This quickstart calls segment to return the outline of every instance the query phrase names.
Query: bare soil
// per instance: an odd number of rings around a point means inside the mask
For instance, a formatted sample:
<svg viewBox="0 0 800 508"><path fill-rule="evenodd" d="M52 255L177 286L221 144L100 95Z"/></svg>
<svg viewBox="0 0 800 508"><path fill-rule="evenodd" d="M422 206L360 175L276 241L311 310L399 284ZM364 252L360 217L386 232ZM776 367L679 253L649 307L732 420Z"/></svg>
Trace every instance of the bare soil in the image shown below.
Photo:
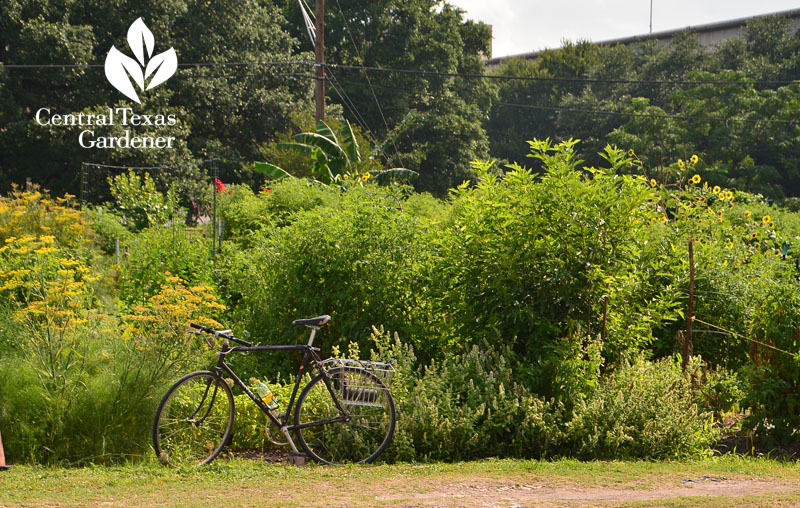
<svg viewBox="0 0 800 508"><path fill-rule="evenodd" d="M674 482L657 483L647 488L629 485L616 487L581 487L566 485L553 486L535 482L525 482L480 478L459 479L458 481L424 485L416 483L405 488L395 485L372 486L371 490L384 491L375 495L375 501L379 503L389 502L392 506L483 507L545 506L553 504L573 503L579 506L615 504L620 502L664 500L687 497L721 497L730 499L739 497L794 492L800 490L800 486L760 479L730 479L710 477L701 477Z"/></svg>

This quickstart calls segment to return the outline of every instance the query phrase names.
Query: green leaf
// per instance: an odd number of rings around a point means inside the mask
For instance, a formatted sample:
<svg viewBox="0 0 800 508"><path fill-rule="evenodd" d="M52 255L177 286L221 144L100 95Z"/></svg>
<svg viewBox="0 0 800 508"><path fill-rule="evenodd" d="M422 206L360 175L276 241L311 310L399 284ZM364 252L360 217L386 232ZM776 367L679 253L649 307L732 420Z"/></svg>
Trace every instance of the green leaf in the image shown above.
<svg viewBox="0 0 800 508"><path fill-rule="evenodd" d="M358 143L353 132L352 127L349 121L345 120L346 124L342 131L342 142L345 146L345 150L351 162L361 162L361 157Z"/></svg>
<svg viewBox="0 0 800 508"><path fill-rule="evenodd" d="M404 168L392 168L380 171L372 172L374 179L380 184L385 184L394 180L409 180L417 178L420 174L418 172Z"/></svg>
<svg viewBox="0 0 800 508"><path fill-rule="evenodd" d="M338 144L338 141L332 129L325 122L320 120L317 124L316 129L317 133L327 138L333 142L333 143Z"/></svg>
<svg viewBox="0 0 800 508"><path fill-rule="evenodd" d="M349 163L347 155L335 140L333 141L327 137L316 133L307 132L295 135L293 138L297 143L314 146L319 148L325 152L330 158L334 159L338 158L345 159Z"/></svg>
<svg viewBox="0 0 800 508"><path fill-rule="evenodd" d="M318 147L309 144L301 143L279 143L275 146L280 149L292 150L304 154L311 155Z"/></svg>
<svg viewBox="0 0 800 508"><path fill-rule="evenodd" d="M264 162L254 162L254 169L259 172L271 178L278 180L289 177L290 178L294 177L281 168L272 164Z"/></svg>

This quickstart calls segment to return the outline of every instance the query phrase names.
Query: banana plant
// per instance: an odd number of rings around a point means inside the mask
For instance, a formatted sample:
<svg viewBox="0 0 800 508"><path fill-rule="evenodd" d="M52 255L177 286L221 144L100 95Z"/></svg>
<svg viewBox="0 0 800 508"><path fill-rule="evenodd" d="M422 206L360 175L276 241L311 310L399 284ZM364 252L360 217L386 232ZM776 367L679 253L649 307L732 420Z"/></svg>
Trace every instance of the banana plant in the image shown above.
<svg viewBox="0 0 800 508"><path fill-rule="evenodd" d="M393 180L417 178L418 173L412 170L401 168L374 170L364 170L366 161L362 160L360 149L350 123L346 121L338 135L323 121L318 121L315 132L303 132L292 137L293 142L277 144L278 148L300 152L308 155L312 162L312 174L316 180L328 184L345 184L346 181L363 183L372 178L380 184L386 184ZM287 171L273 164L265 162L254 162L254 169L274 179L292 177Z"/></svg>

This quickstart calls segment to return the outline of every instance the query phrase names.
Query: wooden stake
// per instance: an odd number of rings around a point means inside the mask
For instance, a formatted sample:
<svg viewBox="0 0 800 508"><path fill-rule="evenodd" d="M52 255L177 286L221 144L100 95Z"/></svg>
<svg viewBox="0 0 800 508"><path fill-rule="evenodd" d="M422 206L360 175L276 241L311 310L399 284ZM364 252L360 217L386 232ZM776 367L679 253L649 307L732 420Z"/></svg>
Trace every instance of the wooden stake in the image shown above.
<svg viewBox="0 0 800 508"><path fill-rule="evenodd" d="M685 372L688 363L688 359L691 351L692 335L693 310L694 288L694 270L693 247L693 239L689 237L688 248L690 268L689 295L686 336L684 342L682 364L682 368Z"/></svg>

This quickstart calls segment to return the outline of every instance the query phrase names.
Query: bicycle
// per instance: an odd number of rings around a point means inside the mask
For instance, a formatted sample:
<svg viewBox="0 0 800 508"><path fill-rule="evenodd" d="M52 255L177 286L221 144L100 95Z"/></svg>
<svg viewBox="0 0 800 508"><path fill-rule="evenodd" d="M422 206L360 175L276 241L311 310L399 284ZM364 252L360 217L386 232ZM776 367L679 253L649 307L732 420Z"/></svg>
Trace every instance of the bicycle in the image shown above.
<svg viewBox="0 0 800 508"><path fill-rule="evenodd" d="M208 346L217 351L217 362L213 369L196 371L182 377L166 393L157 410L153 427L153 442L156 455L163 464L174 466L206 465L213 461L231 440L235 413L232 385L239 386L268 418L267 429L273 426L295 454L299 453L290 433L294 432L306 455L316 461L324 464L353 463L370 463L383 453L391 442L396 424L395 405L388 386L394 369L390 363L371 362L332 358L323 361L318 354L320 349L313 346L315 334L330 320L330 315L292 321L292 326L305 326L311 329L309 343L288 345L255 345L232 335L231 330L216 330L190 322L194 334L203 336ZM273 351L304 351L303 359L299 367L293 390L285 412L279 415L256 395L237 375L225 361L230 353L267 352ZM307 366L317 372L297 396ZM214 346L211 336L222 342L221 346ZM294 407L294 423L289 422Z"/></svg>

